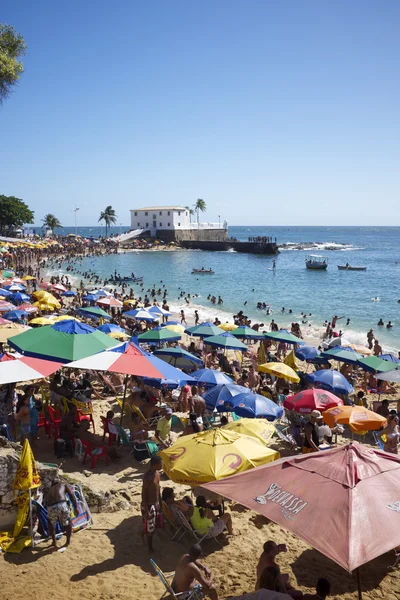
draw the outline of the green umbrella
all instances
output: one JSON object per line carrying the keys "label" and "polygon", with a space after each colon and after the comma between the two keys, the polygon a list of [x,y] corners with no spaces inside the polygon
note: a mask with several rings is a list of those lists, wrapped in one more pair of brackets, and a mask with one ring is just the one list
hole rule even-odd
{"label": "green umbrella", "polygon": [[88,357],[119,345],[120,343],[101,332],[79,322],[66,320],[53,325],[31,329],[8,339],[8,344],[19,352],[27,356],[57,361],[65,363]]}
{"label": "green umbrella", "polygon": [[378,356],[370,356],[368,357],[359,359],[358,364],[365,370],[372,372],[382,372],[380,373],[387,372],[393,370],[394,366],[394,362],[379,358]]}
{"label": "green umbrella", "polygon": [[88,316],[91,316],[99,318],[110,319],[112,318],[112,316],[102,309],[98,307],[88,307],[86,308],[80,308],[78,312]]}
{"label": "green umbrella", "polygon": [[265,332],[264,335],[267,338],[279,342],[283,342],[289,344],[304,344],[304,342],[300,339],[291,333],[284,329],[279,330],[281,331],[271,332]]}
{"label": "green umbrella", "polygon": [[253,329],[247,326],[241,326],[236,329],[231,331],[230,333],[235,337],[245,339],[256,339],[260,340],[264,338],[264,334]]}
{"label": "green umbrella", "polygon": [[173,341],[177,341],[181,339],[181,335],[173,331],[169,330],[164,327],[158,327],[153,329],[139,335],[138,338],[139,342],[154,342]]}
{"label": "green umbrella", "polygon": [[208,337],[203,342],[208,345],[227,349],[242,350],[248,351],[247,345],[242,342],[234,337],[230,332],[226,332],[219,335],[212,336]]}
{"label": "green umbrella", "polygon": [[205,322],[198,325],[189,328],[185,330],[185,334],[186,333],[192,336],[203,337],[212,336],[217,335],[221,333],[221,329],[217,326],[210,322]]}

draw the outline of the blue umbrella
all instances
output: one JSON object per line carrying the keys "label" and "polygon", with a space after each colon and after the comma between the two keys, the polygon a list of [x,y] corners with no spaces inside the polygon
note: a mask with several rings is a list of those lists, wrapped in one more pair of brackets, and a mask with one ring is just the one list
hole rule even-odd
{"label": "blue umbrella", "polygon": [[143,378],[146,385],[156,388],[163,389],[175,389],[179,387],[180,387],[179,381],[167,379],[166,380],[162,380],[151,378]]}
{"label": "blue umbrella", "polygon": [[80,322],[73,319],[69,320],[68,318],[64,320],[60,321],[51,326],[55,330],[63,333],[72,334],[87,334],[92,333],[96,331],[96,329],[86,324]]}
{"label": "blue umbrella", "polygon": [[7,289],[3,287],[4,288],[0,288],[0,296],[2,296],[6,298],[10,297],[14,295],[13,292],[12,292]]}
{"label": "blue umbrella", "polygon": [[68,290],[64,292],[63,291],[61,295],[67,297],[73,297],[78,293],[71,290]]}
{"label": "blue umbrella", "polygon": [[134,318],[138,320],[149,321],[153,321],[158,320],[157,315],[153,315],[146,310],[147,309],[140,308],[138,309],[131,310],[123,313],[123,316],[126,317]]}
{"label": "blue umbrella", "polygon": [[220,384],[212,388],[202,395],[205,401],[208,410],[213,411],[216,407],[220,412],[224,410],[220,407],[219,401],[222,400],[223,402],[228,401],[239,394],[247,394],[252,393],[250,389],[243,386],[238,385],[234,384]]}
{"label": "blue umbrella", "polygon": [[19,310],[14,310],[8,312],[3,315],[3,318],[7,319],[11,321],[18,321],[24,317],[25,317],[29,314],[25,311]]}
{"label": "blue umbrella", "polygon": [[400,363],[400,360],[391,354],[380,354],[378,358],[389,361],[395,363]]}
{"label": "blue umbrella", "polygon": [[211,387],[220,384],[228,384],[233,383],[233,380],[222,372],[212,369],[200,369],[190,374],[203,386],[206,387]]}
{"label": "blue umbrella", "polygon": [[3,289],[11,290],[12,292],[21,291],[25,291],[26,287],[20,284],[11,284],[3,287]]}
{"label": "blue umbrella", "polygon": [[88,294],[82,298],[83,301],[88,302],[96,302],[99,298],[99,296],[91,294]]}
{"label": "blue umbrella", "polygon": [[347,395],[353,393],[354,391],[353,387],[341,373],[335,370],[322,369],[306,376],[306,380],[314,384],[319,388],[327,390],[335,394]]}
{"label": "blue umbrella", "polygon": [[14,292],[12,299],[18,303],[21,303],[26,302],[30,300],[30,296],[21,292],[16,292],[15,294]]}
{"label": "blue umbrella", "polygon": [[229,400],[219,400],[217,406],[217,411],[221,412],[234,411],[238,416],[246,418],[265,418],[269,421],[273,421],[282,417],[283,413],[283,408],[264,396],[252,392],[250,393],[244,393],[236,395]]}
{"label": "blue umbrella", "polygon": [[300,360],[308,362],[313,362],[315,359],[320,357],[320,351],[316,348],[312,346],[306,345],[300,347],[295,350],[295,356]]}
{"label": "blue umbrella", "polygon": [[203,361],[199,358],[180,347],[176,347],[174,348],[165,348],[155,351],[154,355],[177,368],[184,369],[196,369],[203,365]]}
{"label": "blue umbrella", "polygon": [[116,332],[122,333],[126,333],[125,329],[122,328],[115,324],[107,323],[106,323],[96,328],[98,329],[97,330],[101,331],[106,334],[108,334]]}
{"label": "blue umbrella", "polygon": [[145,309],[149,312],[153,314],[167,316],[174,314],[158,306],[154,305],[147,309]]}
{"label": "blue umbrella", "polygon": [[168,322],[163,323],[162,322],[160,326],[163,327],[165,327],[169,325],[178,325],[182,324],[178,321],[174,320],[168,320]]}

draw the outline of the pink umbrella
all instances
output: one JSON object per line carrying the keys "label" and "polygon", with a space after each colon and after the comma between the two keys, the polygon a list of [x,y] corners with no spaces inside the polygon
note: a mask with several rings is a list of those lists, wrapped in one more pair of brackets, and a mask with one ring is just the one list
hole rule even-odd
{"label": "pink umbrella", "polygon": [[3,325],[8,325],[12,323],[12,322],[8,320],[1,317],[0,318],[0,326]]}
{"label": "pink umbrella", "polygon": [[13,357],[13,355],[7,353],[6,358],[0,361],[0,384],[16,383],[17,382],[30,381],[47,377],[59,370],[63,365],[57,362],[44,360],[25,356]]}
{"label": "pink umbrella", "polygon": [[[12,310],[14,310],[16,307],[12,304],[6,301],[4,301],[0,300],[0,312],[6,312]],[[1,291],[0,294],[1,296]]]}
{"label": "pink umbrella", "polygon": [[106,297],[99,299],[97,302],[98,305],[113,307],[121,307],[123,306],[123,302],[113,297]]}
{"label": "pink umbrella", "polygon": [[35,306],[28,302],[27,302],[20,305],[18,306],[18,310],[22,310],[28,313],[38,312],[38,307]]}
{"label": "pink umbrella", "polygon": [[[306,455],[284,458],[267,465],[202,486],[220,495],[227,497],[263,515],[287,529],[350,572],[364,564],[400,545],[400,457],[386,453],[378,449],[370,449],[355,441],[339,448]],[[359,581],[359,599],[361,594]]]}
{"label": "pink umbrella", "polygon": [[67,291],[67,289],[64,285],[60,284],[56,284],[48,286],[50,288],[58,291],[63,292]]}
{"label": "pink umbrella", "polygon": [[338,397],[331,393],[322,389],[312,388],[298,393],[292,396],[288,396],[283,403],[284,407],[289,410],[294,410],[300,413],[307,414],[311,413],[314,410],[324,411],[339,405],[343,405],[343,401]]}

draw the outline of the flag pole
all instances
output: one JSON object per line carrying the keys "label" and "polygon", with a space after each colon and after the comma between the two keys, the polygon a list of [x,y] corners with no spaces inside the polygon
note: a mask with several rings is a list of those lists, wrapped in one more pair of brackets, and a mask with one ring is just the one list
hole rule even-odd
{"label": "flag pole", "polygon": [[362,600],[361,580],[360,570],[359,566],[356,570],[357,585],[358,591],[358,600]]}
{"label": "flag pole", "polygon": [[125,403],[126,399],[127,387],[128,379],[128,375],[126,375],[125,379],[124,392],[122,404],[120,421],[120,425],[122,428],[122,424],[124,412]]}

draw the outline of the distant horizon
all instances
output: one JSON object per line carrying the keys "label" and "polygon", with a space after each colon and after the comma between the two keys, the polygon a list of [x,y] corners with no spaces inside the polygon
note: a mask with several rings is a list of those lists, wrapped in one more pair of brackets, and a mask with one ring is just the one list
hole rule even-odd
{"label": "distant horizon", "polygon": [[[400,228],[400,224],[398,225],[321,225],[289,225],[285,224],[279,225],[257,225],[243,224],[239,225],[235,224],[230,224],[228,221],[228,227],[243,227],[266,228],[308,228],[312,229],[319,228],[373,228],[371,229],[380,228],[378,229],[386,228]],[[71,228],[75,229],[86,228],[105,228],[105,226],[99,224],[79,225],[72,224],[70,225],[63,225],[62,229]],[[131,225],[113,225],[109,230],[111,231],[122,228],[131,228]],[[41,225],[27,225],[23,227],[26,229],[43,229],[43,224]]]}

